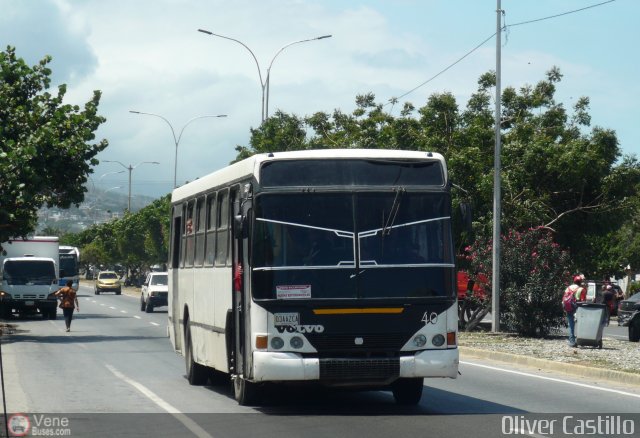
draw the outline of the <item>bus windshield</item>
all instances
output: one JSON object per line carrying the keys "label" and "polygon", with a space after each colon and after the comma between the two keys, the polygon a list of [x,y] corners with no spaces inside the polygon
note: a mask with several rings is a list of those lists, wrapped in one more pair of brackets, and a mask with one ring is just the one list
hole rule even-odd
{"label": "bus windshield", "polygon": [[69,277],[78,275],[78,262],[76,254],[59,254],[60,269],[62,273],[63,271],[65,276]]}
{"label": "bus windshield", "polygon": [[267,194],[257,196],[255,206],[256,217],[252,243],[253,293],[255,299],[333,299],[421,297],[442,297],[451,293],[453,261],[450,233],[450,214],[447,193],[409,192],[399,188],[382,192]]}

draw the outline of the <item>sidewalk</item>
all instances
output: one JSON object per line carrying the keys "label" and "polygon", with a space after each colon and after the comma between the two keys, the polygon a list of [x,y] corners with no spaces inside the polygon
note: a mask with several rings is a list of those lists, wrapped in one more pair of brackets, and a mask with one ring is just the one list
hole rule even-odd
{"label": "sidewalk", "polygon": [[640,385],[640,346],[636,343],[608,337],[603,338],[603,348],[572,348],[567,345],[566,337],[560,336],[544,339],[524,338],[505,333],[475,332],[460,332],[459,345],[461,358],[478,358],[531,367],[546,371],[560,372],[572,375],[596,379],[603,379],[623,384]]}

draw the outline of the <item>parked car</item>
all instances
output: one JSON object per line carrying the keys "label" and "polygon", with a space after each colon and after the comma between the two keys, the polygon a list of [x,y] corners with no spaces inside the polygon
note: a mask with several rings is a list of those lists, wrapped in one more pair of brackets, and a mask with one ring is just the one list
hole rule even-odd
{"label": "parked car", "polygon": [[168,272],[152,272],[147,275],[141,289],[141,311],[146,311],[147,313],[151,313],[155,307],[166,306],[168,303]]}
{"label": "parked car", "polygon": [[622,326],[627,326],[629,329],[629,340],[632,342],[640,342],[640,291],[627,299],[619,302],[618,307],[618,324]]}
{"label": "parked car", "polygon": [[95,285],[94,292],[97,295],[103,292],[109,291],[113,292],[117,295],[121,295],[121,285],[118,274],[113,271],[102,271],[98,273]]}

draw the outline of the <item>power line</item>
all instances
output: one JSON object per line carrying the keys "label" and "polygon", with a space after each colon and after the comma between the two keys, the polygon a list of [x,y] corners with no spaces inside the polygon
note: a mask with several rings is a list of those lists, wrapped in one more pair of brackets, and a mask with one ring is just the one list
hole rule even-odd
{"label": "power line", "polygon": [[[487,42],[498,34],[494,33],[472,49],[459,58],[451,64],[436,74],[417,86],[403,94],[397,97],[392,97],[386,105],[395,104],[400,99],[412,93],[438,77],[456,65],[464,59],[484,45]],[[554,15],[540,18],[503,26],[502,30],[506,30],[509,28],[522,25],[534,23],[568,15],[604,5],[615,1],[617,0],[609,0],[600,3]]]}
{"label": "power line", "polygon": [[533,23],[542,21],[567,15],[583,11],[589,9],[601,6],[615,1],[617,0],[609,0],[603,2],[578,9],[550,16],[532,20],[522,22],[509,25],[504,27],[513,27],[521,25]]}

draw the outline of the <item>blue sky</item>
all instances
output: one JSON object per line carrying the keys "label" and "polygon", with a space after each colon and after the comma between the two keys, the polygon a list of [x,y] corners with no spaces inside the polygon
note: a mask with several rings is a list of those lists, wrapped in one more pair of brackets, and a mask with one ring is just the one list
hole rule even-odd
{"label": "blue sky", "polygon": [[[196,32],[199,27],[243,41],[255,53],[263,74],[279,47],[293,41],[332,33],[333,38],[290,46],[274,62],[271,74],[270,113],[277,109],[303,116],[318,111],[352,111],[356,94],[373,92],[380,102],[399,96],[435,75],[496,31],[496,0],[394,0],[345,1],[323,0],[109,0],[0,0],[0,44],[15,46],[18,54],[32,64],[47,54],[53,56],[54,83],[68,83],[67,103],[84,104],[95,88],[104,92],[99,112],[109,120],[97,132],[111,144],[98,158],[134,165],[143,161],[159,161],[159,165],[144,164],[133,171],[133,193],[158,196],[172,189],[175,148],[168,125],[156,117],[130,114],[130,109],[163,115],[179,131],[191,118],[206,114],[227,114],[228,118],[196,120],[186,128],[179,147],[178,181],[191,180],[224,166],[235,157],[235,145],[248,145],[250,129],[260,124],[261,89],[255,64],[248,51],[236,43]],[[557,90],[557,99],[569,109],[580,96],[589,96],[592,125],[616,130],[623,153],[640,155],[638,56],[640,1],[618,0],[584,11],[526,25],[509,27],[502,44],[502,86],[519,86],[537,83],[554,64],[565,75]],[[495,68],[496,47],[494,38],[445,73],[402,99],[421,107],[432,93],[451,91],[463,107],[480,74]],[[604,2],[599,0],[501,0],[507,25],[559,14]],[[94,172],[94,183],[105,190],[119,185],[126,194],[126,174],[111,174],[122,169],[118,164],[102,162]]]}

